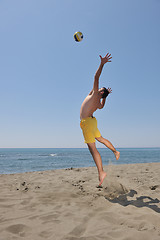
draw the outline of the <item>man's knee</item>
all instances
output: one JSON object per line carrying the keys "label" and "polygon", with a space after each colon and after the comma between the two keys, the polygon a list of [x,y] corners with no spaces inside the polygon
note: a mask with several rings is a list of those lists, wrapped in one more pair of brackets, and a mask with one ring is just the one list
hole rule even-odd
{"label": "man's knee", "polygon": [[104,138],[101,136],[97,138],[96,139],[96,140],[102,143],[104,142]]}
{"label": "man's knee", "polygon": [[89,149],[92,155],[93,154],[97,152],[97,149],[95,143],[89,143],[87,144]]}

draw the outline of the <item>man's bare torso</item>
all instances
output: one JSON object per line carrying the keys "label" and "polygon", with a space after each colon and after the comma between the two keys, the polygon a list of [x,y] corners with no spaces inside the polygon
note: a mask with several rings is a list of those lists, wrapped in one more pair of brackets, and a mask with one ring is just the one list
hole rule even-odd
{"label": "man's bare torso", "polygon": [[98,91],[96,92],[92,91],[92,93],[91,93],[86,97],[81,106],[80,113],[80,119],[82,119],[93,116],[93,113],[99,108],[100,108],[101,103],[100,102],[101,96],[99,96]]}

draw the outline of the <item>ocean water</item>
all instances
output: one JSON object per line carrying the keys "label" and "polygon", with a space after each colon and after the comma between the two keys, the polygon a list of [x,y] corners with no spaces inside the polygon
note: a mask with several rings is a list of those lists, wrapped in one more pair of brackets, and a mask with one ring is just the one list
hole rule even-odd
{"label": "ocean water", "polygon": [[[4,149],[0,148],[0,174],[7,174],[27,172],[48,170],[57,169],[76,168],[83,167],[96,166],[92,158],[88,149],[86,148],[26,148],[22,149],[22,148],[17,149],[13,148]],[[116,164],[144,163],[160,162],[160,148],[120,148],[118,149],[121,153],[120,159],[117,162],[113,153],[109,150],[105,148],[100,148],[99,151],[102,157],[103,164],[108,165],[109,163]]]}

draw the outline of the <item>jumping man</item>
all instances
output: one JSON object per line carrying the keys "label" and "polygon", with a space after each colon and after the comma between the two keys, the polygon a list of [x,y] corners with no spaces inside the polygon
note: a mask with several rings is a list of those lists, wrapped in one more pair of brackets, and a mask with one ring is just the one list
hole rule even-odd
{"label": "jumping man", "polygon": [[108,54],[104,57],[100,56],[101,62],[99,67],[95,75],[94,80],[93,88],[92,90],[82,103],[80,111],[80,118],[81,120],[80,125],[83,132],[84,139],[87,144],[91,154],[96,164],[98,170],[99,178],[99,187],[103,182],[103,181],[106,176],[106,172],[104,172],[102,164],[102,160],[100,154],[97,149],[95,144],[96,140],[103,144],[111,150],[115,154],[116,160],[118,160],[120,156],[120,152],[115,149],[111,142],[106,139],[102,137],[97,127],[97,121],[95,117],[93,117],[93,113],[98,109],[102,109],[104,106],[106,101],[106,97],[112,92],[111,88],[106,89],[105,87],[99,89],[99,78],[101,74],[103,67],[107,62],[111,62],[112,56],[111,58],[111,54],[107,53]]}

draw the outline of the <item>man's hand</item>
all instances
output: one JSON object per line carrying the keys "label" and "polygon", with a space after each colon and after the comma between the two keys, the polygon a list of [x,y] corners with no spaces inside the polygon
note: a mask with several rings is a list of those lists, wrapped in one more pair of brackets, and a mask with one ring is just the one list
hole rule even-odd
{"label": "man's hand", "polygon": [[112,89],[110,88],[106,89],[108,90],[109,94],[112,93]]}
{"label": "man's hand", "polygon": [[101,59],[101,64],[103,65],[108,62],[111,62],[112,56],[111,58],[111,54],[107,53],[105,57],[103,57],[100,55],[99,55]]}

